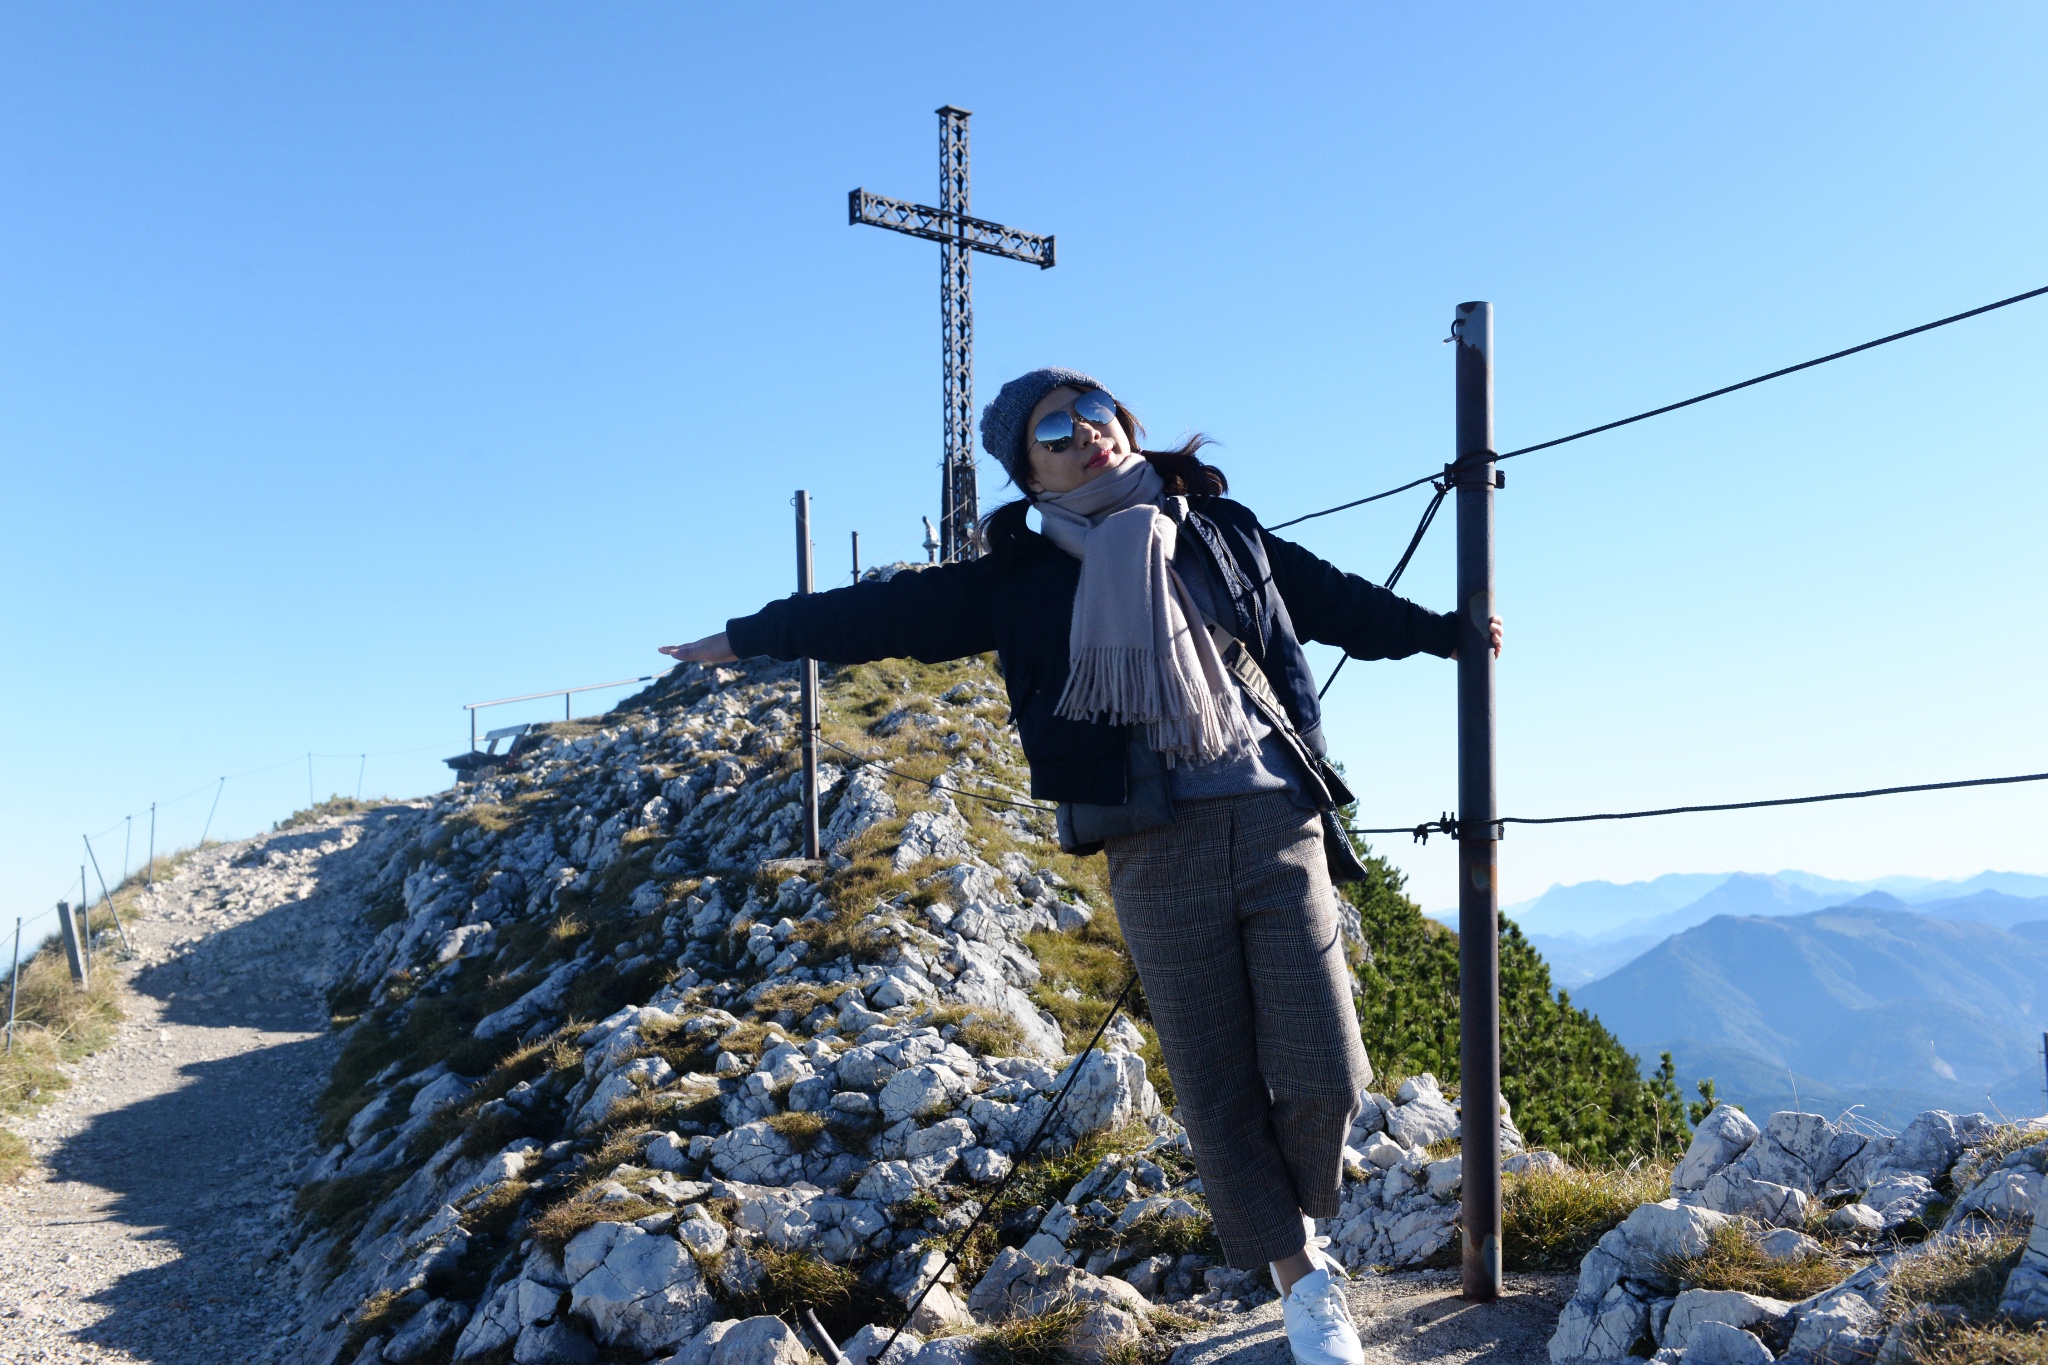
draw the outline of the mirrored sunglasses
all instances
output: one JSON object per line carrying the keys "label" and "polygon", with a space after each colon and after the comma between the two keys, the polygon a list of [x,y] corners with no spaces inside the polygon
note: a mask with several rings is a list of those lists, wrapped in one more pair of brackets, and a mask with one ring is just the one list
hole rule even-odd
{"label": "mirrored sunglasses", "polygon": [[1115,418],[1115,399],[1105,391],[1093,390],[1078,397],[1071,406],[1048,414],[1039,421],[1033,432],[1033,438],[1055,453],[1065,451],[1075,438],[1075,415],[1081,417],[1099,430],[1106,428]]}

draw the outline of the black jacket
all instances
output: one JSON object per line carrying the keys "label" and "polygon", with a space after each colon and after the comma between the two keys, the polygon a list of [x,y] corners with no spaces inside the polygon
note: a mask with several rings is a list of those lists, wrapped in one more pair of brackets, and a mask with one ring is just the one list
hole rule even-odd
{"label": "black jacket", "polygon": [[[1042,800],[1117,805],[1126,801],[1126,727],[1060,718],[1053,713],[1068,676],[1070,619],[1081,563],[1029,530],[1017,550],[772,603],[758,612],[726,623],[732,648],[739,657],[813,658],[840,665],[901,656],[932,663],[997,650],[1032,779],[1032,795]],[[1455,622],[1336,567],[1262,528],[1249,509],[1225,497],[1197,497],[1186,524],[1205,551],[1238,619],[1221,623],[1247,645],[1306,741],[1320,753],[1323,749],[1316,685],[1301,645],[1306,640],[1332,644],[1359,658],[1402,658],[1420,651],[1448,658],[1456,644]]]}

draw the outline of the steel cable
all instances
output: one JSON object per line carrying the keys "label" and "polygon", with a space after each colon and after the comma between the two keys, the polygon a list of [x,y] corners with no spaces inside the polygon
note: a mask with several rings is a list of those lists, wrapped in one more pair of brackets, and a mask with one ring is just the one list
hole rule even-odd
{"label": "steel cable", "polygon": [[[2048,294],[2048,286],[2044,286],[1725,386],[1689,398],[1552,439],[1495,455],[1495,461],[1510,459],[1569,443],[1662,415],[1779,378]],[[1436,475],[1426,475],[1376,494],[1299,516],[1266,528],[1274,531],[1389,497],[1430,482]]]}
{"label": "steel cable", "polygon": [[1080,1076],[1083,1064],[1095,1048],[1138,982],[1138,976],[1134,972],[1126,981],[1088,1042],[1075,1056],[1066,1081],[1038,1125],[1031,1138],[1013,1161],[1012,1167],[983,1202],[982,1208],[955,1239],[939,1269],[909,1304],[902,1324],[898,1325],[882,1348],[874,1353],[872,1360],[886,1361],[889,1351],[930,1292],[940,1284],[948,1270],[956,1265],[959,1252],[997,1206],[999,1200],[1041,1142]]}
{"label": "steel cable", "polygon": [[[1545,825],[1624,820],[1684,814],[1783,807],[1924,792],[2048,781],[2048,772],[1905,785],[1795,797],[1689,805],[1629,811],[1543,817],[1497,817],[1492,823],[1498,827],[1510,824]],[[1426,842],[1431,833],[1443,833],[1457,838],[1461,825],[1456,816],[1448,813],[1438,819],[1411,826],[1366,829],[1346,826],[1350,833],[1362,835],[1389,834],[1412,834],[1418,842]]]}

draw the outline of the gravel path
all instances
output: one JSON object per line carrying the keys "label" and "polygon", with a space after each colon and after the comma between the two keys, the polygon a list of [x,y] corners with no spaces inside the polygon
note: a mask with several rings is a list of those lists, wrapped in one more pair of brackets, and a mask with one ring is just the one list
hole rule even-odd
{"label": "gravel path", "polygon": [[363,937],[360,887],[376,873],[393,829],[410,822],[411,807],[393,806],[207,849],[159,887],[146,916],[129,926],[136,957],[120,966],[129,987],[115,1044],[74,1067],[74,1087],[14,1127],[36,1154],[37,1166],[16,1185],[0,1188],[0,1362],[160,1362],[199,1365],[276,1359],[272,1341],[292,1319],[290,1287],[279,1252],[291,1210],[294,1173],[312,1153],[312,1105],[332,1065],[337,1047],[326,1030],[325,989],[335,960]]}
{"label": "gravel path", "polygon": [[[1550,1365],[1546,1345],[1556,1326],[1558,1314],[1576,1286],[1576,1275],[1509,1274],[1503,1299],[1488,1306],[1462,1301],[1457,1271],[1378,1274],[1360,1273],[1351,1280],[1347,1297],[1359,1327],[1367,1365],[1460,1365],[1481,1360],[1486,1365]],[[1176,1351],[1170,1365],[1292,1365],[1281,1328],[1279,1305],[1276,1301],[1191,1340]]]}

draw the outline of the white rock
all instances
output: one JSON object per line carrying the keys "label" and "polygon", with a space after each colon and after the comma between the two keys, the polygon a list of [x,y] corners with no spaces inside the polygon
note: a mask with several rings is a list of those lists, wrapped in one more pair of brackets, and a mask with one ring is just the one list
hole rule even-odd
{"label": "white rock", "polygon": [[1797,1189],[1758,1178],[1747,1173],[1740,1162],[1718,1171],[1697,1194],[1702,1206],[1725,1214],[1747,1217],[1766,1226],[1783,1227],[1801,1226],[1806,1219],[1808,1197]]}
{"label": "white rock", "polygon": [[1691,1343],[1685,1350],[1685,1365],[1769,1365],[1775,1358],[1768,1348],[1753,1334],[1719,1322],[1706,1322],[1694,1333]]}
{"label": "white rock", "polygon": [[1830,1232],[1849,1234],[1881,1232],[1884,1227],[1884,1215],[1868,1204],[1859,1202],[1842,1206],[1832,1211],[1826,1219],[1826,1226]]}
{"label": "white rock", "polygon": [[1189,1219],[1201,1217],[1200,1211],[1185,1199],[1162,1195],[1131,1201],[1113,1224],[1112,1232],[1122,1233],[1146,1218],[1173,1219]]}
{"label": "white rock", "polygon": [[1701,1189],[1711,1176],[1746,1152],[1760,1134],[1757,1125],[1740,1109],[1725,1103],[1716,1106],[1695,1131],[1686,1153],[1672,1173],[1673,1192]]}
{"label": "white rock", "polygon": [[423,1358],[445,1338],[468,1320],[471,1311],[469,1306],[437,1298],[429,1301],[395,1333],[383,1349],[382,1359],[395,1365],[407,1365]]}
{"label": "white rock", "polygon": [[1666,1321],[1661,1344],[1681,1351],[1688,1348],[1700,1326],[1707,1323],[1718,1323],[1741,1329],[1748,1329],[1760,1323],[1770,1325],[1781,1323],[1793,1307],[1790,1303],[1736,1291],[1696,1290],[1679,1293]]}
{"label": "white rock", "polygon": [[715,1256],[724,1251],[730,1237],[723,1226],[708,1218],[685,1218],[677,1224],[677,1237],[697,1256]]}
{"label": "white rock", "polygon": [[515,1345],[513,1359],[516,1365],[597,1365],[598,1351],[591,1339],[579,1326],[569,1322],[530,1325],[522,1331]]}
{"label": "white rock", "polygon": [[1930,1110],[1918,1114],[1896,1138],[1886,1159],[1886,1165],[1890,1172],[1916,1176],[1931,1181],[1947,1173],[1963,1150],[1965,1133],[1974,1134],[1983,1124],[1983,1115],[1974,1115],[1959,1119],[1946,1111]]}
{"label": "white rock", "polygon": [[1374,1133],[1360,1152],[1364,1160],[1381,1169],[1389,1169],[1401,1163],[1407,1149],[1383,1133]]}
{"label": "white rock", "polygon": [[969,1149],[962,1154],[961,1161],[969,1179],[975,1184],[984,1185],[994,1184],[1008,1175],[1014,1163],[1008,1155],[991,1148],[978,1146]]}
{"label": "white rock", "polygon": [[1444,1199],[1456,1193],[1462,1185],[1462,1158],[1455,1155],[1428,1164],[1426,1171],[1428,1192],[1433,1198]]}
{"label": "white rock", "polygon": [[1947,1225],[1953,1226],[1972,1214],[2006,1223],[2022,1223],[2029,1219],[2044,1187],[2043,1175],[2029,1167],[1995,1170],[1965,1193],[1951,1213]]}
{"label": "white rock", "polygon": [[966,1336],[940,1337],[925,1344],[912,1359],[908,1365],[978,1365],[978,1359],[973,1348],[973,1338]]}
{"label": "white rock", "polygon": [[969,1083],[950,1068],[926,1063],[898,1072],[882,1087],[878,1100],[885,1122],[894,1123],[907,1118],[924,1118],[950,1109],[970,1093]]}
{"label": "white rock", "polygon": [[1108,1303],[1094,1303],[1069,1332],[1068,1350],[1076,1361],[1091,1363],[1102,1362],[1113,1354],[1133,1346],[1143,1337],[1145,1318],[1125,1307]]}
{"label": "white rock", "polygon": [[1893,1171],[1884,1174],[1865,1192],[1862,1203],[1877,1210],[1883,1220],[1883,1228],[1890,1229],[1923,1215],[1937,1196],[1930,1182],[1921,1176]]}
{"label": "white rock", "polygon": [[1763,1235],[1758,1242],[1759,1249],[1766,1258],[1777,1262],[1794,1263],[1806,1261],[1822,1254],[1823,1248],[1818,1241],[1795,1228],[1778,1228]]}
{"label": "white rock", "polygon": [[[1425,1076],[1404,1081],[1400,1092],[1406,1097],[1386,1118],[1387,1133],[1404,1146],[1420,1149],[1457,1134],[1460,1128],[1459,1114],[1437,1091],[1433,1077]],[[1428,1081],[1427,1087],[1419,1085],[1418,1081]]]}
{"label": "white rock", "polygon": [[1884,1333],[1881,1314],[1859,1293],[1839,1293],[1826,1296],[1824,1302],[1801,1308],[1796,1327],[1786,1351],[1787,1357],[1835,1361],[1874,1360]]}
{"label": "white rock", "polygon": [[874,1163],[857,1183],[855,1197],[885,1205],[894,1205],[912,1197],[921,1187],[909,1162],[900,1159]]}
{"label": "white rock", "polygon": [[600,1223],[578,1234],[565,1249],[564,1268],[574,1275],[580,1267],[589,1266],[574,1282],[570,1311],[590,1323],[595,1336],[604,1344],[625,1346],[647,1353],[675,1349],[710,1321],[716,1305],[694,1262],[674,1237],[650,1233],[631,1224]]}
{"label": "white rock", "polygon": [[1021,1253],[1035,1262],[1046,1263],[1071,1263],[1073,1255],[1058,1239],[1043,1231],[1038,1231],[1029,1238],[1021,1249]]}
{"label": "white rock", "polygon": [[1072,1064],[1081,1070],[1060,1117],[1060,1128],[1076,1139],[1089,1133],[1117,1128],[1132,1120],[1152,1117],[1161,1111],[1157,1094],[1146,1076],[1143,1059],[1128,1051],[1095,1049]]}
{"label": "white rock", "polygon": [[912,814],[905,823],[892,863],[893,870],[902,873],[926,858],[939,858],[954,862],[972,859],[973,851],[967,839],[967,827],[959,815],[953,812],[918,811]]}
{"label": "white rock", "polygon": [[[868,1365],[872,1361],[884,1365],[908,1365],[924,1344],[920,1336],[906,1327],[899,1333],[869,1324],[863,1326],[843,1343],[838,1343],[848,1365]],[[893,1334],[896,1338],[884,1353],[883,1349]]]}
{"label": "white rock", "polygon": [[742,1320],[722,1335],[711,1348],[708,1365],[805,1365],[809,1353],[801,1338],[777,1316],[765,1315]]}
{"label": "white rock", "polygon": [[752,1121],[732,1129],[712,1140],[707,1151],[711,1168],[731,1179],[757,1185],[778,1186],[793,1184],[803,1173],[803,1157],[793,1151],[787,1139],[764,1121]]}
{"label": "white rock", "polygon": [[644,1154],[649,1165],[659,1170],[687,1175],[693,1169],[688,1157],[688,1142],[677,1133],[667,1132],[658,1135],[647,1144]]}
{"label": "white rock", "polygon": [[1536,1149],[1507,1157],[1501,1162],[1504,1174],[1523,1174],[1563,1175],[1569,1170],[1568,1164],[1556,1153],[1543,1149]]}
{"label": "white rock", "polygon": [[1583,1361],[1614,1362],[1625,1360],[1647,1331],[1649,1317],[1647,1305],[1617,1284],[1608,1290],[1601,1298],[1589,1301],[1575,1296],[1560,1313],[1558,1324],[1547,1348],[1554,1365]]}

